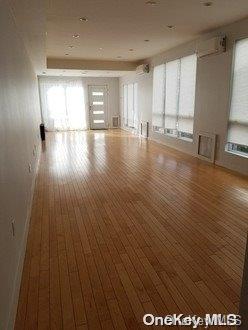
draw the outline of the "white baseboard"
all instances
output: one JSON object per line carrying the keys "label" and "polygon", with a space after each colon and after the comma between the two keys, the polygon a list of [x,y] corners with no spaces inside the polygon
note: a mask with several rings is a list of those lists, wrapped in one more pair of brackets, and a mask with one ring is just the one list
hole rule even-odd
{"label": "white baseboard", "polygon": [[15,278],[13,292],[11,302],[11,307],[9,315],[8,322],[7,330],[13,330],[14,328],[18,304],[20,289],[22,276],[26,247],[28,234],[32,208],[34,192],[36,179],[39,167],[40,158],[41,152],[41,144],[39,144],[39,146],[37,150],[37,155],[31,187],[30,192],[30,201],[28,206],[25,226],[24,233],[20,249],[19,261]]}

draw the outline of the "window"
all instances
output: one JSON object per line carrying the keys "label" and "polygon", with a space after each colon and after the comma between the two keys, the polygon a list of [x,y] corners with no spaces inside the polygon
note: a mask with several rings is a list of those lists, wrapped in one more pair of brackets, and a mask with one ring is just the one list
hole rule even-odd
{"label": "window", "polygon": [[138,87],[137,83],[133,83],[129,84],[125,84],[123,87],[123,119],[124,125],[131,128],[138,129],[139,122],[138,109],[137,91]]}
{"label": "window", "polygon": [[43,77],[39,79],[40,101],[41,99],[42,118],[47,131],[64,130],[82,130],[88,128],[87,114],[85,104],[84,87],[81,79],[75,78],[57,78]]}
{"label": "window", "polygon": [[234,66],[233,73],[232,93],[231,106],[229,120],[227,144],[227,150],[238,154],[248,156],[248,39],[244,39],[237,42],[235,48]]}
{"label": "window", "polygon": [[153,128],[155,131],[180,138],[192,140],[193,138],[193,125],[194,119],[195,97],[196,71],[196,62],[197,64],[196,54],[182,58],[154,67],[153,84]]}

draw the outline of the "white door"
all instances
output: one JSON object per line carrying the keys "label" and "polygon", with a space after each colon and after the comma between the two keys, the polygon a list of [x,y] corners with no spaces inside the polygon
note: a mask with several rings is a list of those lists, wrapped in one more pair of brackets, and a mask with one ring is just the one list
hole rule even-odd
{"label": "white door", "polygon": [[97,86],[89,86],[89,108],[90,128],[93,129],[106,129],[108,128],[107,115],[107,107],[108,103],[107,92],[107,86],[104,85],[100,86],[95,85]]}

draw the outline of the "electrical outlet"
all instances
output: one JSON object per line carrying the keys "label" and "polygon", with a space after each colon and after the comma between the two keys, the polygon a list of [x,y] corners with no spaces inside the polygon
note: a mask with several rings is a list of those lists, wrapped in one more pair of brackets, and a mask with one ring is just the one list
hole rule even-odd
{"label": "electrical outlet", "polygon": [[16,220],[12,219],[11,224],[12,235],[14,238],[15,234],[15,221]]}
{"label": "electrical outlet", "polygon": [[30,174],[32,170],[32,166],[30,162],[28,165],[29,172]]}

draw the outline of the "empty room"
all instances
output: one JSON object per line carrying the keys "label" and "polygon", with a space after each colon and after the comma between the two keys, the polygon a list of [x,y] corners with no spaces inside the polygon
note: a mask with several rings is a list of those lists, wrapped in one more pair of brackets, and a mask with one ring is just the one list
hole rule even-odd
{"label": "empty room", "polygon": [[0,259],[0,330],[73,330],[170,328],[175,329],[248,329],[248,19],[248,0],[238,0],[0,0]]}

